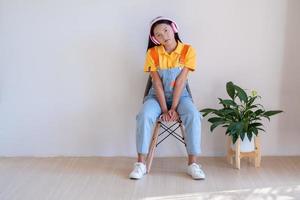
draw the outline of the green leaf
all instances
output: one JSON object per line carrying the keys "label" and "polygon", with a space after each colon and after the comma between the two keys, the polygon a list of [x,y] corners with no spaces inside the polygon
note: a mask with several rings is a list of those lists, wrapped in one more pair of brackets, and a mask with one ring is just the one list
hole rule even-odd
{"label": "green leaf", "polygon": [[223,99],[219,98],[218,97],[219,103],[220,104],[222,104],[224,108],[229,107],[227,106],[223,103]]}
{"label": "green leaf", "polygon": [[257,97],[257,96],[253,97],[250,97],[250,100],[248,100],[247,105],[249,106],[254,102]]}
{"label": "green leaf", "polygon": [[243,131],[246,132],[248,131],[249,127],[249,120],[244,120],[243,122],[244,124]]}
{"label": "green leaf", "polygon": [[242,141],[243,141],[245,136],[245,132],[241,132],[240,136]]}
{"label": "green leaf", "polygon": [[256,122],[251,124],[248,126],[255,127],[257,128],[257,126],[263,126],[263,124],[261,123]]}
{"label": "green leaf", "polygon": [[229,127],[229,125],[226,130],[225,135],[229,134],[230,136],[231,131]]}
{"label": "green leaf", "polygon": [[235,121],[235,117],[236,119],[237,117],[235,113],[235,109],[229,108],[224,108],[220,110],[219,110],[217,114],[216,112],[216,115],[221,117],[226,120],[226,121],[231,122]]}
{"label": "green leaf", "polygon": [[[250,133],[254,133],[257,137],[258,133],[258,128],[256,127],[251,127],[249,130]],[[249,137],[248,136],[248,138],[249,138]]]}
{"label": "green leaf", "polygon": [[240,121],[241,117],[241,113],[239,112],[238,108],[236,108],[234,109],[236,120]]}
{"label": "green leaf", "polygon": [[232,136],[231,134],[232,137],[232,141],[234,145],[239,137],[237,136],[239,135],[234,134]]}
{"label": "green leaf", "polygon": [[270,116],[281,113],[282,112],[284,111],[278,110],[273,110],[269,111],[264,112],[264,114],[262,115],[266,116]]}
{"label": "green leaf", "polygon": [[214,117],[207,120],[212,123],[219,122],[224,122],[226,121],[222,118],[218,117]]}
{"label": "green leaf", "polygon": [[220,103],[225,105],[228,106],[232,106],[236,107],[237,105],[234,101],[229,99],[224,99],[226,100],[221,100],[221,102]]}
{"label": "green leaf", "polygon": [[226,132],[230,132],[232,134],[230,135],[235,135],[239,136],[241,135],[243,131],[244,123],[242,122],[233,122],[235,123],[231,123],[226,131]]}
{"label": "green leaf", "polygon": [[221,110],[223,114],[226,115],[234,113],[234,110],[231,108],[224,108],[220,110],[220,112]]}
{"label": "green leaf", "polygon": [[227,82],[226,87],[227,92],[228,94],[232,99],[233,101],[234,99],[235,91],[234,84],[230,81],[231,82]]}
{"label": "green leaf", "polygon": [[253,132],[257,137],[258,133],[258,128],[254,127],[253,128]]}
{"label": "green leaf", "polygon": [[253,111],[252,110],[248,110],[244,113],[244,117],[247,117],[252,115],[253,113]]}
{"label": "green leaf", "polygon": [[204,117],[210,113],[214,112],[217,110],[215,109],[208,108],[200,110],[201,113],[203,113],[203,117]]}
{"label": "green leaf", "polygon": [[200,110],[200,112],[212,112],[217,110],[215,109],[209,108],[205,108],[205,109]]}
{"label": "green leaf", "polygon": [[249,140],[250,142],[252,138],[252,132],[247,132],[247,136]]}
{"label": "green leaf", "polygon": [[215,110],[214,114],[220,117],[224,117],[224,115],[222,111],[220,110],[216,111]]}
{"label": "green leaf", "polygon": [[257,108],[257,106],[256,105],[252,105],[247,108],[250,109]]}
{"label": "green leaf", "polygon": [[257,116],[265,112],[261,109],[259,109],[257,110],[253,113]]}
{"label": "green leaf", "polygon": [[210,131],[213,132],[213,130],[217,127],[222,124],[224,124],[224,122],[223,121],[219,121],[214,123],[213,123],[210,128]]}
{"label": "green leaf", "polygon": [[242,102],[242,101],[247,103],[248,101],[248,97],[246,93],[243,89],[236,85],[234,85],[235,89],[237,92],[237,94],[241,102]]}
{"label": "green leaf", "polygon": [[265,130],[263,128],[257,127],[257,129],[262,131],[265,132]]}
{"label": "green leaf", "polygon": [[237,122],[236,124],[236,128],[238,135],[239,135],[243,134],[244,123],[242,122]]}

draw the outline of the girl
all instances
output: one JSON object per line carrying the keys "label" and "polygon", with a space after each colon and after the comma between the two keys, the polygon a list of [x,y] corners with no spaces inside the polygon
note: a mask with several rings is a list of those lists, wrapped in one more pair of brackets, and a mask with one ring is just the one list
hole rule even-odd
{"label": "girl", "polygon": [[149,72],[152,78],[152,87],[144,100],[143,106],[137,116],[136,143],[137,146],[138,160],[134,165],[134,169],[129,176],[132,179],[141,179],[146,173],[145,157],[147,154],[151,140],[152,128],[157,119],[160,117],[162,121],[169,122],[181,119],[186,129],[186,136],[185,140],[187,145],[188,161],[187,173],[194,179],[204,179],[205,175],[200,166],[196,164],[196,156],[200,155],[201,115],[193,103],[192,99],[186,88],[187,75],[189,71],[194,71],[196,66],[196,59],[195,50],[190,46],[182,43],[179,37],[177,24],[171,19],[163,17],[158,17],[151,21],[148,49],[144,69],[145,72]]}

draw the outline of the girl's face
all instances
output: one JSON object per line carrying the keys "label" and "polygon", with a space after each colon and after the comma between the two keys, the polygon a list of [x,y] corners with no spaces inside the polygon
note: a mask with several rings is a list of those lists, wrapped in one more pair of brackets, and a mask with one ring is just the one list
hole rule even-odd
{"label": "girl's face", "polygon": [[154,36],[160,43],[161,44],[165,46],[165,45],[169,45],[174,43],[174,42],[176,43],[174,32],[172,28],[169,24],[162,23],[155,26],[154,31],[153,29]]}

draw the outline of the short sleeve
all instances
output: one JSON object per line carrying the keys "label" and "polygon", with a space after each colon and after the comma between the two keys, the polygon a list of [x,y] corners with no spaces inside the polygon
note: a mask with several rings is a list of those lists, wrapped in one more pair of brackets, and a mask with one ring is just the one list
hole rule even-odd
{"label": "short sleeve", "polygon": [[184,66],[188,68],[192,71],[194,71],[196,68],[196,52],[195,50],[191,45],[186,55],[185,61],[185,65]]}
{"label": "short sleeve", "polygon": [[145,62],[144,67],[144,72],[158,71],[157,70],[157,66],[156,68],[153,58],[151,56],[150,49],[149,49],[146,54]]}

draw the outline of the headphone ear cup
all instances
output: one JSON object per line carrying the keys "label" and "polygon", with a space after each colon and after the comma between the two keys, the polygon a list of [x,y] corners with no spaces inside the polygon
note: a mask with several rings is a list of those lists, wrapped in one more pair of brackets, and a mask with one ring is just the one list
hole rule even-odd
{"label": "headphone ear cup", "polygon": [[150,36],[150,38],[154,44],[159,45],[161,43],[157,40],[156,39],[154,36]]}
{"label": "headphone ear cup", "polygon": [[171,24],[172,30],[173,28],[174,33],[178,33],[178,29],[175,23],[173,21]]}

